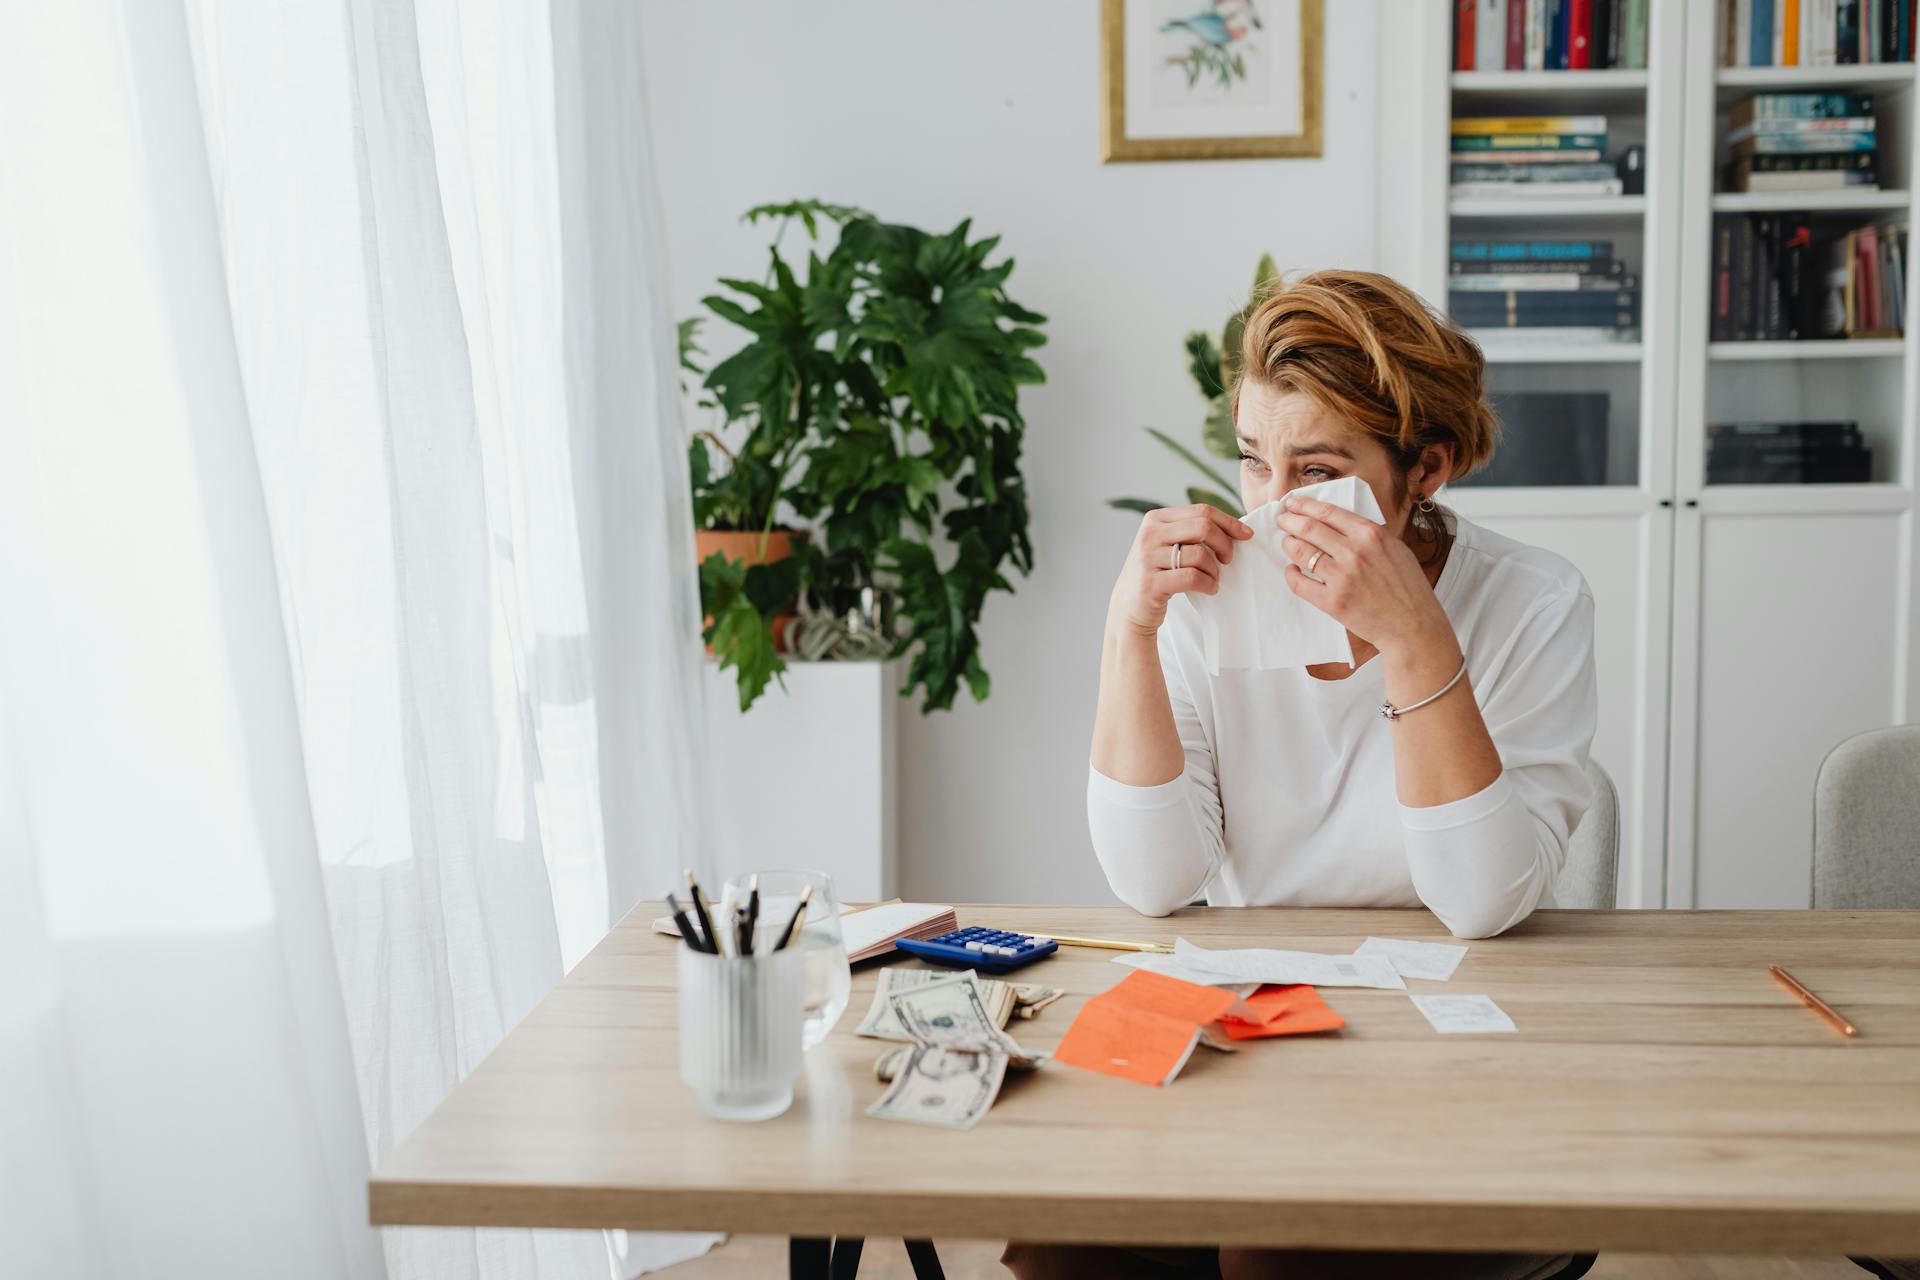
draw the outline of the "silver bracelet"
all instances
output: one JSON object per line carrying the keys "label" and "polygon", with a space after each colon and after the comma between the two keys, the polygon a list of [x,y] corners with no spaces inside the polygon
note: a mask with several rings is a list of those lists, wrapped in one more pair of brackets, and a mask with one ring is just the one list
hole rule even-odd
{"label": "silver bracelet", "polygon": [[1407,706],[1398,708],[1389,703],[1383,703],[1380,708],[1381,715],[1390,721],[1432,703],[1445,695],[1460,681],[1467,671],[1467,661],[1463,655],[1462,664],[1451,679],[1440,689],[1431,695]]}

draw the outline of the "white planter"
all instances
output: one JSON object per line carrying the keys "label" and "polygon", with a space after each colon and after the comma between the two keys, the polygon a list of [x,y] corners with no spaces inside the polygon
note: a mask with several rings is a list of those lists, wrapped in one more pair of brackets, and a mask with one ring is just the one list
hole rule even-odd
{"label": "white planter", "polygon": [[721,672],[710,658],[705,665],[710,765],[719,815],[735,865],[723,871],[805,866],[830,873],[842,903],[886,899],[897,895],[897,814],[895,800],[895,719],[902,668],[899,663],[789,661],[783,684],[773,682],[749,711],[742,715],[733,671]]}

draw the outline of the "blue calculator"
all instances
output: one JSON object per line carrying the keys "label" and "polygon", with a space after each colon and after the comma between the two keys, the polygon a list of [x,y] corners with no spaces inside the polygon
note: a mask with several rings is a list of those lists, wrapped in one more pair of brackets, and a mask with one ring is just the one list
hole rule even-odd
{"label": "blue calculator", "polygon": [[896,940],[895,947],[934,963],[975,969],[989,973],[1003,973],[1044,958],[1058,950],[1059,944],[1054,939],[980,927],[970,927],[922,940],[903,938]]}

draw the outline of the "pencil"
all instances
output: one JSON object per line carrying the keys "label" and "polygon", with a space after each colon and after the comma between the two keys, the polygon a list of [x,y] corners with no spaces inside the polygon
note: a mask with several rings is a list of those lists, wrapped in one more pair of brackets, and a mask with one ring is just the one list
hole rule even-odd
{"label": "pencil", "polygon": [[686,869],[684,873],[689,889],[690,898],[695,915],[714,954],[720,954],[720,938],[715,929],[700,889],[691,869]]}
{"label": "pencil", "polygon": [[1843,1036],[1854,1037],[1858,1034],[1856,1028],[1816,994],[1778,965],[1769,965],[1769,970],[1776,979]]}
{"label": "pencil", "polygon": [[1132,951],[1162,954],[1173,954],[1173,948],[1167,944],[1073,936],[1055,933],[1045,935],[1062,944],[1094,948]]}
{"label": "pencil", "polygon": [[711,953],[712,947],[704,941],[691,922],[673,894],[669,893],[665,899],[682,938],[694,951]]}
{"label": "pencil", "polygon": [[746,921],[745,940],[743,944],[743,953],[752,954],[754,939],[759,911],[760,899],[758,885],[759,875],[756,871],[750,878],[750,885],[746,913]]}
{"label": "pencil", "polygon": [[798,936],[804,923],[807,906],[812,887],[810,884],[804,886],[792,917],[780,934],[773,949],[777,951],[791,945]]}

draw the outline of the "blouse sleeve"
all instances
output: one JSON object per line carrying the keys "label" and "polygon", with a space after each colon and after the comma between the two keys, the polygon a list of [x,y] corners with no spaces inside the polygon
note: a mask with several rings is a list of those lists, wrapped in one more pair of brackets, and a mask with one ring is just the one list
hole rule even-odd
{"label": "blouse sleeve", "polygon": [[1419,897],[1457,937],[1476,938],[1495,936],[1525,919],[1543,900],[1564,862],[1569,836],[1593,798],[1585,770],[1597,716],[1592,597],[1583,591],[1555,595],[1533,610],[1487,669],[1471,672],[1483,719],[1502,760],[1503,773],[1479,793],[1434,807],[1399,807],[1411,877]]}
{"label": "blouse sleeve", "polygon": [[1089,766],[1087,800],[1089,828],[1095,853],[1117,898],[1143,914],[1161,917],[1194,900],[1211,880],[1224,854],[1223,818],[1212,747],[1180,662],[1172,625],[1162,627],[1159,639],[1161,665],[1186,763],[1180,776],[1160,785],[1140,787],[1121,783]]}

